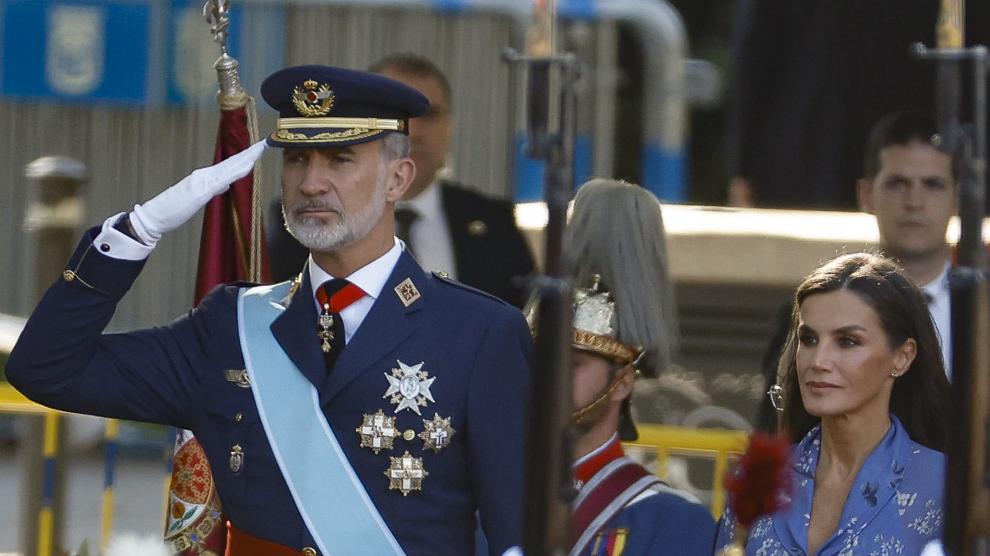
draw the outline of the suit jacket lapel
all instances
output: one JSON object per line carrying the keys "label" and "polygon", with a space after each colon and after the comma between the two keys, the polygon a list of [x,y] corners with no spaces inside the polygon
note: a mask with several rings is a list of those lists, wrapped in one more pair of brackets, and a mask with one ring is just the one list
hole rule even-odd
{"label": "suit jacket lapel", "polygon": [[302,276],[302,283],[284,311],[272,322],[270,329],[282,348],[297,367],[314,386],[319,388],[326,375],[326,364],[317,339],[317,317],[312,288],[307,267],[303,269]]}
{"label": "suit jacket lapel", "polygon": [[456,194],[450,194],[451,185],[441,181],[441,199],[453,246],[458,280],[467,283],[478,283],[476,275],[483,266],[478,264],[477,257],[482,254],[479,250],[472,248],[471,244],[475,238],[466,231],[469,222],[461,203],[457,202]]}
{"label": "suit jacket lapel", "polygon": [[[403,252],[399,260],[368,314],[342,353],[320,389],[320,404],[328,404],[349,383],[360,375],[416,330],[424,317],[420,311],[431,289],[431,284],[417,263],[407,252]],[[419,298],[406,307],[394,289],[406,279],[410,279],[420,294]],[[383,394],[387,383],[383,376]],[[375,369],[384,373],[389,369]]]}

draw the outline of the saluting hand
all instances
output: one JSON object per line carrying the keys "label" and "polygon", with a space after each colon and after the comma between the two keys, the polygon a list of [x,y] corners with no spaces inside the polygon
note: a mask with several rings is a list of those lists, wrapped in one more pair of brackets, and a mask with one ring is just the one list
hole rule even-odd
{"label": "saluting hand", "polygon": [[226,191],[230,185],[251,172],[255,164],[267,147],[265,140],[261,140],[243,151],[212,166],[195,170],[179,182],[143,204],[136,205],[129,216],[131,225],[138,239],[147,246],[153,246],[161,239],[162,235],[179,227],[189,219],[213,197]]}

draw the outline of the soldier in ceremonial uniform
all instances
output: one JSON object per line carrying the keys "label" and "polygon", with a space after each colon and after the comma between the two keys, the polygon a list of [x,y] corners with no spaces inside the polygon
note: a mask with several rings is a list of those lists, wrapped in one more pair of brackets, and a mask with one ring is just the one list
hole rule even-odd
{"label": "soldier in ceremonial uniform", "polygon": [[578,496],[574,504],[575,543],[570,555],[625,556],[654,554],[711,555],[716,526],[708,510],[687,493],[669,487],[625,455],[619,440],[635,440],[638,436],[630,414],[629,401],[637,374],[653,376],[667,364],[673,341],[673,302],[668,278],[661,210],[657,199],[643,188],[623,182],[598,179],[585,184],[576,195],[573,215],[567,231],[567,251],[575,281],[572,356],[574,419],[579,435],[575,444],[577,459],[573,469]]}
{"label": "soldier in ceremonial uniform", "polygon": [[[13,385],[38,403],[69,411],[168,424],[192,430],[205,449],[229,523],[228,554],[235,556],[269,554],[466,554],[472,551],[477,513],[494,555],[519,543],[525,407],[528,402],[530,335],[520,311],[490,296],[421,269],[394,236],[394,205],[413,181],[416,167],[409,157],[408,120],[425,112],[429,103],[419,92],[386,77],[327,66],[300,66],[277,71],[262,84],[262,97],[279,112],[276,129],[266,140],[214,166],[197,171],[129,213],[114,215],[85,235],[63,273],[33,313],[7,363],[7,377]],[[161,235],[183,224],[213,196],[250,171],[267,146],[283,149],[282,190],[289,229],[312,253],[299,277],[272,286],[230,285],[217,288],[197,308],[167,326],[119,334],[101,333]]]}

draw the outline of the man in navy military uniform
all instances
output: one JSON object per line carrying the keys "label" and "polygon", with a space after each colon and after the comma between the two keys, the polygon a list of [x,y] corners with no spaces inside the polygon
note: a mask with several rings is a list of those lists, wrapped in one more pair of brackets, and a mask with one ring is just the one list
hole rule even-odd
{"label": "man in navy military uniform", "polygon": [[[522,315],[508,304],[441,277],[425,274],[394,236],[393,208],[414,179],[415,165],[409,157],[408,118],[422,114],[429,104],[420,93],[386,77],[326,66],[301,66],[278,71],[262,84],[262,96],[279,114],[276,131],[261,143],[215,166],[201,169],[129,213],[116,214],[84,237],[59,281],[51,287],[30,318],[7,364],[7,377],[12,384],[38,403],[69,411],[168,424],[192,430],[205,449],[229,522],[229,554],[466,554],[472,551],[477,512],[494,555],[520,543],[525,407],[528,403],[530,336]],[[312,253],[299,278],[272,286],[229,285],[217,288],[195,309],[168,326],[114,335],[101,333],[157,241],[253,167],[267,146],[283,148],[282,188],[289,229]]]}
{"label": "man in navy military uniform", "polygon": [[[448,159],[454,130],[452,107],[454,99],[449,81],[442,71],[430,60],[414,54],[392,54],[373,64],[369,71],[395,79],[417,90],[426,96],[430,104],[427,112],[409,122],[411,157],[416,165],[416,176],[397,207],[397,235],[407,240],[419,264],[428,269],[448,272],[458,280],[521,307],[526,297],[525,278],[534,271],[534,262],[524,237],[516,225],[513,202],[488,197],[442,177],[442,170]],[[296,274],[308,256],[308,250],[292,237],[282,224],[282,204],[275,200],[269,211],[268,236],[272,275],[277,281]]]}

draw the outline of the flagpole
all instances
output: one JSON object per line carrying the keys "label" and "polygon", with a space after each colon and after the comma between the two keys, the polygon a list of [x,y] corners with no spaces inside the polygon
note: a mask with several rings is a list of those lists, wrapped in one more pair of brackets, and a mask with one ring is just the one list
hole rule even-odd
{"label": "flagpole", "polygon": [[[987,256],[982,230],[985,212],[987,142],[986,101],[988,53],[985,46],[965,47],[965,0],[942,0],[936,29],[937,45],[933,50],[916,43],[915,52],[921,58],[937,61],[936,105],[939,147],[950,156],[958,169],[957,188],[959,200],[960,236],[958,247],[958,264],[949,274],[951,308],[953,369],[951,399],[952,412],[947,438],[947,459],[943,545],[946,553],[952,556],[987,555],[990,544],[990,343],[990,280],[988,276]],[[964,125],[961,110],[963,63],[972,65],[972,125]]]}
{"label": "flagpole", "polygon": [[534,6],[534,23],[527,38],[527,50],[524,55],[509,49],[505,55],[506,61],[525,68],[527,79],[527,156],[545,161],[544,190],[549,220],[545,229],[544,274],[531,282],[533,296],[537,300],[534,327],[536,342],[533,359],[532,399],[530,403],[523,525],[523,549],[526,554],[557,556],[567,554],[573,543],[571,516],[571,503],[575,495],[572,474],[574,429],[570,426],[571,408],[570,336],[571,331],[572,294],[563,253],[563,240],[568,205],[574,190],[573,166],[575,138],[578,62],[574,55],[557,53],[556,4],[554,0],[537,0]]}
{"label": "flagpole", "polygon": [[[219,87],[217,101],[223,111],[245,108],[249,137],[252,144],[259,140],[256,106],[253,98],[248,95],[241,83],[238,70],[239,62],[229,54],[227,44],[230,22],[230,0],[208,0],[203,6],[203,14],[210,27],[213,40],[220,46],[221,54],[213,65],[217,73]],[[250,242],[248,250],[248,280],[257,283],[262,282],[261,248],[262,240],[262,209],[261,188],[257,185],[261,183],[261,167],[259,161],[254,168],[254,184],[251,201]]]}

